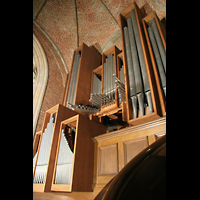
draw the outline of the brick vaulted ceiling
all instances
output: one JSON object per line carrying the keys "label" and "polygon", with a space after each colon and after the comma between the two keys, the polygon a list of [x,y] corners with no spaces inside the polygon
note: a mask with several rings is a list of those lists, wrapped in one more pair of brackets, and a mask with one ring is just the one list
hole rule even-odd
{"label": "brick vaulted ceiling", "polygon": [[[133,2],[133,0],[33,0],[33,20],[35,20],[48,35],[53,41],[59,50],[62,55],[69,70],[70,70],[72,60],[73,52],[77,47],[77,45],[81,45],[83,42],[89,46],[94,45],[101,53],[107,49],[110,45],[115,45],[121,50],[121,42],[119,24],[119,13],[123,10]],[[148,14],[154,10],[161,21],[166,15],[166,0],[135,0],[139,8],[141,8]]]}

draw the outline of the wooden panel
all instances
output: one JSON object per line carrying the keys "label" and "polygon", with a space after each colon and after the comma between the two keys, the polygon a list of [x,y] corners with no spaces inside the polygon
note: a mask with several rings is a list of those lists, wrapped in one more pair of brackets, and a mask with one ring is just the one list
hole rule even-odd
{"label": "wooden panel", "polygon": [[123,142],[124,146],[124,165],[126,164],[134,157],[139,153],[145,148],[148,146],[148,137],[146,136],[147,137],[143,137],[131,140],[125,141]]}
{"label": "wooden panel", "polygon": [[94,121],[90,121],[90,120],[80,115],[79,116],[78,129],[77,136],[77,140],[75,156],[75,164],[74,169],[73,180],[72,191],[92,191],[93,176],[94,164],[94,144],[92,140],[93,137],[97,136],[106,132],[106,127]]}
{"label": "wooden panel", "polygon": [[67,92],[67,86],[69,83],[69,72],[66,76],[65,86],[63,94],[62,103],[60,104],[65,105],[66,105],[67,98],[66,100]]}
{"label": "wooden panel", "polygon": [[57,192],[44,193],[38,192],[33,192],[33,200],[93,200],[97,194],[96,192],[95,194],[92,192],[77,192],[67,193],[61,192],[63,193]]}
{"label": "wooden panel", "polygon": [[36,133],[34,137],[33,146],[33,159],[38,149],[41,136],[42,132],[40,131]]}
{"label": "wooden panel", "polygon": [[118,173],[118,155],[117,144],[111,144],[113,145],[99,147],[99,175],[109,175]]}
{"label": "wooden panel", "polygon": [[83,43],[83,47],[81,53],[80,67],[79,70],[77,80],[78,80],[77,85],[75,96],[75,104],[78,105],[80,104],[87,105],[89,104],[90,95],[91,77],[92,70],[99,66],[101,63],[101,55],[97,53],[99,52],[93,47],[89,47]]}
{"label": "wooden panel", "polygon": [[71,185],[69,184],[52,184],[51,189],[51,191],[55,191],[53,192],[58,191],[67,192],[71,191]]}
{"label": "wooden panel", "polygon": [[[110,154],[110,146],[112,151],[115,156],[115,166],[115,170],[117,172],[116,167],[118,163],[118,171],[122,169],[126,163],[131,157],[135,156],[136,152],[138,153],[151,143],[155,142],[155,136],[166,132],[166,117],[163,117],[156,120],[142,124],[134,126],[127,127],[116,131],[103,134],[92,139],[95,143],[95,171],[93,181],[94,179],[94,191],[98,191],[105,186],[108,182],[113,176],[115,174],[101,174],[106,172],[104,169],[103,173],[101,168],[107,167],[106,164],[107,161],[103,163],[99,163],[103,160],[101,158],[102,156],[102,148],[103,150],[103,154]],[[113,166],[110,163],[108,167]],[[131,146],[135,144],[137,146]],[[118,157],[116,159],[116,153]],[[106,173],[112,173],[107,171]],[[110,155],[105,155],[108,156]]]}

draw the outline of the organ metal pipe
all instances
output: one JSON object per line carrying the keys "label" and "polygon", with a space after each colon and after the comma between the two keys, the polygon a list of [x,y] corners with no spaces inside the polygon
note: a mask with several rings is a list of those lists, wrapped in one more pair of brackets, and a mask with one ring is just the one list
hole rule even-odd
{"label": "organ metal pipe", "polygon": [[155,35],[156,42],[158,46],[158,47],[161,57],[165,71],[166,74],[166,54],[164,49],[163,44],[161,40],[159,32],[157,27],[156,22],[154,18],[152,18],[151,21],[151,23],[154,35]]}
{"label": "organ metal pipe", "polygon": [[144,114],[144,100],[142,79],[141,77],[140,68],[139,64],[137,51],[136,47],[134,34],[132,25],[132,21],[131,18],[127,19],[128,29],[128,30],[130,42],[131,52],[133,64],[134,74],[135,82],[136,92],[139,104],[139,107],[141,115],[142,117]]}
{"label": "organ metal pipe", "polygon": [[72,103],[73,95],[74,91],[73,90],[75,82],[76,71],[78,59],[78,51],[76,51],[75,57],[76,59],[74,65],[73,71],[72,84],[70,84],[71,92],[70,103]]}
{"label": "organ metal pipe", "polygon": [[100,102],[100,106],[102,106],[103,101],[103,97],[102,96],[99,92],[97,95],[98,98],[99,96]]}
{"label": "organ metal pipe", "polygon": [[96,75],[97,79],[97,83],[98,89],[97,88],[98,92],[96,93],[101,93],[101,81]]}
{"label": "organ metal pipe", "polygon": [[[77,110],[83,112],[87,114],[93,114],[99,111],[99,109],[97,108],[86,107],[88,108],[84,107],[83,109],[81,105],[77,106],[78,105],[69,103],[70,107],[71,105],[72,110],[76,109]],[[90,99],[89,101],[91,101]]]}
{"label": "organ metal pipe", "polygon": [[97,87],[96,74],[94,72],[93,77],[93,93],[96,93],[97,91],[96,87]]}
{"label": "organ metal pipe", "polygon": [[164,91],[165,97],[166,95],[166,77],[162,63],[158,49],[158,47],[157,47],[153,32],[151,27],[148,27],[148,32],[150,39],[154,54],[158,69],[161,81],[161,84]]}
{"label": "organ metal pipe", "polygon": [[78,74],[80,62],[80,57],[81,57],[79,53],[78,55],[78,59],[76,68],[75,77],[74,83],[75,81],[74,85],[73,90],[72,103],[73,105],[75,100],[75,95],[77,83]]}
{"label": "organ metal pipe", "polygon": [[133,66],[132,61],[130,45],[128,32],[128,28],[126,27],[124,27],[124,35],[125,39],[126,53],[127,57],[128,71],[129,80],[130,90],[130,95],[132,102],[133,111],[134,115],[134,118],[137,118],[137,101],[136,101],[137,99],[135,95],[136,95],[135,83],[134,76]]}
{"label": "organ metal pipe", "polygon": [[94,102],[96,105],[100,106],[101,101],[100,100],[97,96],[95,92],[94,95],[93,93],[91,98],[93,103]]}
{"label": "organ metal pipe", "polygon": [[73,157],[73,153],[70,148],[67,140],[64,133],[64,129],[62,129],[60,144],[59,152],[58,157],[56,169],[56,174],[55,183],[58,184],[70,184],[72,168]]}
{"label": "organ metal pipe", "polygon": [[[152,92],[148,91],[146,93],[148,104],[149,105],[153,105],[152,102],[151,93]],[[152,113],[153,111],[153,106],[149,106],[149,112]]]}
{"label": "organ metal pipe", "polygon": [[73,101],[75,92],[74,90],[76,82],[77,67],[79,60],[79,53],[80,52],[76,51],[75,56],[75,61],[74,63],[72,75],[71,79],[70,90],[71,95],[70,96],[69,102],[73,104]]}
{"label": "organ metal pipe", "polygon": [[122,64],[121,69],[119,72],[120,74],[120,79],[123,84],[124,82],[124,68]]}
{"label": "organ metal pipe", "polygon": [[111,84],[111,77],[110,79],[111,75],[111,68],[112,70],[111,63],[112,65],[111,61],[112,62],[111,58],[111,54],[108,54],[108,67],[107,65],[108,71],[108,96],[110,99],[111,95],[110,97],[110,92],[111,86],[110,88]]}
{"label": "organ metal pipe", "polygon": [[74,73],[77,60],[77,57],[78,51],[76,51],[75,54],[73,66],[71,73],[70,88],[69,89],[67,102],[70,102],[71,103],[72,89],[72,87],[74,79]]}
{"label": "organ metal pipe", "polygon": [[47,125],[47,127],[44,132],[42,136],[42,138],[39,153],[37,162],[36,167],[34,181],[34,183],[44,183],[44,179],[45,179],[46,172],[49,156],[49,155],[51,144],[52,137],[54,125],[53,114],[51,114],[49,122]]}
{"label": "organ metal pipe", "polygon": [[113,99],[113,93],[112,82],[113,76],[112,78],[113,70],[113,58],[111,53],[110,61],[111,59],[110,63],[111,61],[110,70],[110,95],[111,97],[109,98]]}
{"label": "organ metal pipe", "polygon": [[153,108],[152,99],[148,99],[152,96],[146,93],[151,90],[150,89],[149,82],[146,69],[146,64],[144,58],[143,49],[142,51],[142,46],[141,42],[138,28],[135,14],[135,10],[133,8],[131,11],[131,16],[133,28],[134,33],[135,37],[136,43],[137,48],[139,57],[140,65],[142,73],[144,89],[146,95],[149,108],[150,111],[153,112]]}
{"label": "organ metal pipe", "polygon": [[113,76],[113,73],[115,76],[115,64],[114,55],[112,55],[112,64],[113,62],[112,68],[113,70],[111,78],[112,79],[112,83],[113,95],[113,99],[117,98],[115,96],[115,80]]}
{"label": "organ metal pipe", "polygon": [[110,102],[111,102],[111,100],[107,95],[103,94],[102,95],[104,99],[105,103],[104,105]]}
{"label": "organ metal pipe", "polygon": [[104,70],[105,74],[104,72],[105,84],[105,92],[104,92],[107,96],[108,84],[108,77],[107,79],[108,73],[107,69],[108,61],[107,63],[108,58],[106,58],[106,62],[104,64]]}
{"label": "organ metal pipe", "polygon": [[105,94],[107,94],[107,84],[108,86],[107,82],[108,84],[107,75],[108,75],[107,68],[107,59],[106,57],[106,62],[104,63],[105,69]]}
{"label": "organ metal pipe", "polygon": [[125,86],[123,82],[115,75],[112,76],[116,79],[115,82],[115,83],[119,83],[124,89],[125,87]]}

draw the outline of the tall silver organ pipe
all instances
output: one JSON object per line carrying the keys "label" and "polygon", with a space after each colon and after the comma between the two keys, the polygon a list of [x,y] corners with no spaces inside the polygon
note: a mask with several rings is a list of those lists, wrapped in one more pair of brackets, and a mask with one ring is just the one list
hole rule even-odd
{"label": "tall silver organ pipe", "polygon": [[159,33],[158,28],[156,24],[156,22],[154,18],[152,18],[151,21],[152,28],[156,41],[161,57],[161,58],[165,71],[166,74],[166,54],[164,49],[163,44],[161,40],[160,34]]}
{"label": "tall silver organ pipe", "polygon": [[[115,79],[115,84],[117,84],[117,87],[119,95],[119,103],[120,103],[126,100],[125,90],[125,86],[124,82],[123,82],[119,79],[118,78],[114,73],[113,76]],[[120,76],[123,77],[123,76],[124,75]]]}
{"label": "tall silver organ pipe", "polygon": [[70,184],[71,180],[72,167],[73,161],[73,153],[69,146],[67,139],[65,136],[64,129],[62,129],[60,145],[58,157],[57,163],[56,170],[55,184]]}
{"label": "tall silver organ pipe", "polygon": [[132,23],[130,17],[128,20],[127,18],[128,30],[130,42],[131,52],[133,64],[134,73],[135,83],[137,97],[138,99],[139,107],[141,115],[142,117],[144,114],[144,93],[143,89],[142,80],[140,69],[139,63],[137,50],[136,48],[135,39],[133,31]]}
{"label": "tall silver organ pipe", "polygon": [[112,54],[108,54],[108,58],[107,56],[106,61],[104,64],[104,78],[103,76],[104,82],[103,93],[111,99],[111,101],[115,99],[115,80],[112,75],[115,74],[114,61],[114,55]]}
{"label": "tall silver organ pipe", "polygon": [[156,41],[154,35],[154,34],[151,27],[148,27],[148,33],[150,40],[153,51],[155,58],[158,70],[159,75],[161,82],[161,84],[166,98],[166,76],[163,65],[161,59],[158,47],[156,43]]}
{"label": "tall silver organ pipe", "polygon": [[133,113],[133,118],[137,118],[137,113],[138,113],[137,109],[139,108],[141,116],[142,116],[146,113],[144,113],[144,109],[148,104],[149,108],[149,112],[152,113],[153,111],[153,107],[150,88],[147,72],[146,67],[146,65],[142,48],[141,39],[139,33],[139,31],[136,19],[135,11],[133,8],[131,11],[131,18],[127,19],[127,27],[124,27],[124,31],[125,47],[127,58],[127,64],[129,81],[130,91],[130,97],[132,101]]}
{"label": "tall silver organ pipe", "polygon": [[120,78],[121,82],[124,84],[125,83],[124,80],[124,66],[122,65],[119,70]]}
{"label": "tall silver organ pipe", "polygon": [[[74,100],[75,96],[75,93],[77,84],[77,80],[79,68],[80,62],[80,52],[78,51],[76,51],[74,59],[73,67],[71,77],[70,83],[70,87],[69,89],[67,103],[69,103],[73,104],[75,99]],[[68,104],[67,107],[69,107]]]}
{"label": "tall silver organ pipe", "polygon": [[[54,125],[54,119],[53,114],[51,114],[49,122],[47,125],[47,127],[44,132],[42,136],[42,137],[39,153],[37,162],[36,167],[34,179],[34,183],[44,183],[47,167],[49,156],[51,144],[52,137]],[[37,155],[37,153],[33,159],[33,163],[35,163],[35,158]]]}
{"label": "tall silver organ pipe", "polygon": [[93,93],[101,93],[101,81],[95,73],[93,75]]}
{"label": "tall silver organ pipe", "polygon": [[[115,76],[114,54],[109,54],[108,55],[104,64],[103,73],[103,94],[101,94],[101,89],[100,91],[95,93],[93,89],[93,93],[91,93],[90,100],[89,100],[92,104],[92,106],[99,108],[104,105],[112,103],[116,98],[115,95],[115,78],[113,77],[113,73]],[[99,87],[98,86],[94,86],[96,79],[93,79],[93,88]]]}
{"label": "tall silver organ pipe", "polygon": [[115,79],[115,84],[117,84],[117,87],[119,95],[119,103],[123,103],[121,102],[126,101],[125,89],[124,74],[124,68],[123,63],[119,68],[119,73],[120,79],[119,79],[115,76],[113,74],[113,76]]}
{"label": "tall silver organ pipe", "polygon": [[136,44],[139,58],[141,70],[142,72],[143,82],[144,90],[146,95],[147,101],[149,108],[149,112],[152,113],[153,111],[153,106],[152,102],[151,93],[150,89],[149,82],[146,69],[146,65],[142,48],[141,39],[140,39],[138,27],[136,19],[135,11],[133,8],[131,11],[131,18],[133,27],[133,31],[135,36]]}
{"label": "tall silver organ pipe", "polygon": [[132,102],[133,112],[134,118],[137,118],[137,103],[136,90],[134,74],[133,65],[131,54],[130,42],[128,32],[128,28],[126,27],[124,27],[124,31],[125,43],[127,59],[128,71],[129,81],[130,91],[130,95]]}

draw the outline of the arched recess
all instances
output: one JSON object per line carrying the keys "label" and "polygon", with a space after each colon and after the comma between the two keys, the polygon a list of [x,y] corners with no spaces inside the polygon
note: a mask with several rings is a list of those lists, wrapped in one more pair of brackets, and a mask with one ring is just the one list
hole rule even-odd
{"label": "arched recess", "polygon": [[48,78],[48,65],[46,55],[44,51],[42,46],[37,38],[33,32],[33,59],[35,63],[35,67],[37,68],[37,73],[33,86],[33,138],[37,124],[38,119],[44,96],[47,84]]}

